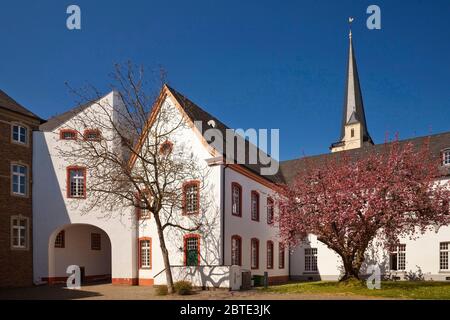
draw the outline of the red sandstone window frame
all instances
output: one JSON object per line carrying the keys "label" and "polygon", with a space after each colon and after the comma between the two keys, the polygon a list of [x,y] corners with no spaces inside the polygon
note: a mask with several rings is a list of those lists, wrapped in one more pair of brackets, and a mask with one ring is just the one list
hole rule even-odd
{"label": "red sandstone window frame", "polygon": [[[66,168],[66,178],[67,198],[74,199],[86,199],[87,195],[86,185],[87,175],[87,171],[85,167],[79,166],[70,166]],[[73,196],[71,195],[70,182],[70,172],[73,170],[81,170],[83,173],[83,178],[84,176],[83,182],[84,186],[83,187],[83,196]]]}
{"label": "red sandstone window frame", "polygon": [[195,234],[191,233],[183,236],[183,240],[184,248],[183,247],[184,255],[184,266],[187,266],[187,240],[191,238],[196,238],[197,240],[197,258],[198,256],[197,266],[199,266],[201,257],[200,258],[201,237],[199,234]]}
{"label": "red sandstone window frame", "polygon": [[148,209],[146,210],[147,212],[146,214],[142,214],[143,209],[140,207],[141,197],[142,192],[150,194],[148,190],[145,190],[141,192],[141,194],[137,192],[135,194],[135,200],[136,202],[135,211],[138,222],[140,220],[147,220],[151,218],[151,213]]}
{"label": "red sandstone window frame", "polygon": [[[190,181],[184,182],[182,188],[183,192],[182,203],[182,214],[187,216],[199,214],[200,210],[200,181],[196,180],[192,180]],[[197,201],[196,210],[189,212],[187,210],[187,188],[195,185],[197,189],[197,196],[196,203]]]}
{"label": "red sandstone window frame", "polygon": [[[251,220],[254,221],[259,222],[260,220],[260,196],[258,192],[254,190],[251,191],[250,202],[250,210]],[[257,200],[256,205],[256,217],[253,216],[253,198],[255,195]]]}
{"label": "red sandstone window frame", "polygon": [[[140,237],[138,240],[138,255],[139,269],[146,270],[151,270],[152,268],[152,256],[153,252],[152,243],[152,238],[150,237]],[[143,266],[142,261],[142,243],[145,241],[149,241],[149,266]]]}
{"label": "red sandstone window frame", "polygon": [[[231,187],[231,211],[232,215],[238,217],[242,217],[242,186],[238,183],[236,182],[232,182]],[[234,190],[236,187],[239,191],[239,205],[237,209],[238,210],[237,213],[235,213],[233,212],[234,202]]]}
{"label": "red sandstone window frame", "polygon": [[159,153],[164,156],[167,156],[172,153],[173,149],[173,143],[171,141],[167,140],[166,139],[159,147]]}
{"label": "red sandstone window frame", "polygon": [[[101,131],[98,129],[85,129],[83,133],[83,140],[86,141],[101,141]],[[94,133],[98,136],[95,138],[88,138],[88,135]]]}
{"label": "red sandstone window frame", "polygon": [[[273,269],[274,267],[274,245],[273,241],[269,240],[266,245],[266,261],[267,269]],[[271,249],[271,253],[269,256],[269,246]],[[271,264],[268,263],[271,261]],[[270,260],[269,258],[270,256]]]}
{"label": "red sandstone window frame", "polygon": [[[254,270],[259,269],[259,250],[260,242],[258,238],[252,238],[250,244],[250,260],[251,269]],[[254,259],[253,252],[253,246],[254,242],[256,245],[256,265],[253,265],[253,257]]]}
{"label": "red sandstone window frame", "polygon": [[[78,138],[78,132],[76,130],[72,129],[61,129],[59,132],[59,136],[60,140],[77,140]],[[70,133],[74,134],[73,138],[65,138],[64,135],[66,133]]]}
{"label": "red sandstone window frame", "polygon": [[[238,235],[233,235],[231,238],[231,264],[234,265],[242,266],[242,237]],[[239,245],[238,248],[239,252],[239,256],[237,257],[238,263],[236,264],[232,262],[234,262],[233,259],[234,252],[233,251],[233,243],[234,241],[238,241]]]}

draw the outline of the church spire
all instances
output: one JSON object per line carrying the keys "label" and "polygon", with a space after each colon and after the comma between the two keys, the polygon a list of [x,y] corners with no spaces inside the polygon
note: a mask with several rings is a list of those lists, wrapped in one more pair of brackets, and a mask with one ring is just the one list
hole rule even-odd
{"label": "church spire", "polygon": [[349,18],[350,27],[349,36],[349,48],[346,81],[345,95],[341,128],[340,141],[331,145],[331,151],[339,151],[361,147],[365,144],[373,144],[373,143],[368,131],[366,121],[362,96],[353,44],[351,25],[353,18]]}

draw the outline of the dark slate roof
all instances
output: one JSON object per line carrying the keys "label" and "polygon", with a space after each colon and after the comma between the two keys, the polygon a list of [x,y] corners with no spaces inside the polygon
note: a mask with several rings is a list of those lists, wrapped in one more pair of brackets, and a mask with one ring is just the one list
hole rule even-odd
{"label": "dark slate roof", "polygon": [[45,132],[48,131],[52,131],[68,120],[84,110],[91,105],[92,105],[93,101],[84,104],[73,108],[61,114],[52,117],[44,123],[39,127],[40,130]]}
{"label": "dark slate roof", "polygon": [[[215,123],[215,128],[221,132],[223,138],[222,145],[225,146],[226,134],[226,130],[230,128],[218,119],[207,112],[185,96],[169,86],[166,86],[178,101],[192,121],[200,121],[202,124],[202,134],[207,130],[213,128],[207,123],[212,119]],[[259,151],[259,149],[247,140],[245,140],[245,146],[246,156],[245,154],[246,163],[242,165],[251,171],[257,174],[271,182],[279,183],[283,182],[283,179],[279,170],[278,170],[277,174],[270,176],[265,176],[261,175],[261,168],[266,167],[266,165],[259,163],[254,164],[248,163],[249,158],[248,154],[251,149]],[[227,149],[220,153],[231,159],[237,159],[235,155],[236,155],[237,144],[235,143],[234,155],[227,154]],[[215,147],[220,152],[221,146],[211,141],[211,145]],[[238,135],[234,135],[234,139],[243,139]],[[276,161],[273,158],[272,161]]]}
{"label": "dark slate roof", "polygon": [[[292,182],[295,177],[303,170],[307,170],[313,168],[320,168],[320,166],[325,164],[329,160],[336,159],[344,154],[348,155],[350,159],[356,159],[361,158],[371,153],[377,152],[381,152],[385,145],[386,144],[378,144],[376,145],[366,145],[361,148],[338,152],[318,155],[280,162],[281,172],[285,182],[288,183]],[[443,150],[450,148],[450,131],[442,133],[426,136],[398,141],[402,144],[412,142],[417,147],[421,146],[429,138],[431,154],[435,157],[440,157]],[[450,166],[443,167],[442,165],[441,170],[443,176],[450,176]]]}
{"label": "dark slate roof", "polygon": [[[358,121],[361,123],[363,130],[363,141],[365,142],[372,143],[372,140],[368,131],[366,120],[364,107],[362,94],[360,84],[355,54],[352,41],[352,37],[350,35],[349,54],[347,66],[346,83],[344,96],[344,100],[342,120],[341,127],[340,140],[344,139],[345,131],[345,125],[351,121],[353,122]],[[350,82],[354,82],[355,110],[349,110],[354,112],[352,119],[347,119],[347,108],[350,107],[348,103],[348,87]],[[353,77],[350,76],[350,65],[353,69]]]}
{"label": "dark slate roof", "polygon": [[0,108],[2,108],[30,117],[37,119],[42,121],[42,119],[38,116],[27,109],[21,105],[5,93],[4,91],[0,90]]}

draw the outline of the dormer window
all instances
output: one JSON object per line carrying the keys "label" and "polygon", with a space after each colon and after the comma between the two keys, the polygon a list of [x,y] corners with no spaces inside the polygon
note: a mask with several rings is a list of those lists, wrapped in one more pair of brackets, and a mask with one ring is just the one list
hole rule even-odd
{"label": "dormer window", "polygon": [[68,129],[64,129],[60,131],[60,139],[63,140],[76,140],[77,138],[77,132],[74,130]]}
{"label": "dormer window", "polygon": [[442,152],[443,158],[443,165],[446,166],[450,166],[450,148],[448,149],[447,149]]}
{"label": "dormer window", "polygon": [[83,134],[84,140],[89,141],[99,141],[101,137],[100,131],[97,129],[86,129]]}

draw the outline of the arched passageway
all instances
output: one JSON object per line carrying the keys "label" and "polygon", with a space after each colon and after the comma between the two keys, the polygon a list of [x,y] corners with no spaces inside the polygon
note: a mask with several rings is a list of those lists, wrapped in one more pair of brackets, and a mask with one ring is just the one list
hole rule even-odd
{"label": "arched passageway", "polygon": [[82,283],[89,283],[99,281],[111,281],[111,242],[106,232],[95,226],[87,224],[69,224],[56,229],[51,235],[49,239],[48,249],[49,257],[49,266],[47,282],[50,284],[63,283],[67,280],[68,274],[66,273],[67,269],[70,265],[76,265],[80,267]]}

